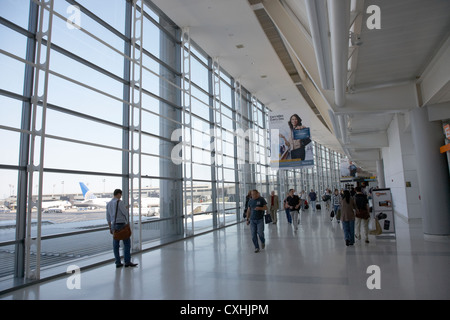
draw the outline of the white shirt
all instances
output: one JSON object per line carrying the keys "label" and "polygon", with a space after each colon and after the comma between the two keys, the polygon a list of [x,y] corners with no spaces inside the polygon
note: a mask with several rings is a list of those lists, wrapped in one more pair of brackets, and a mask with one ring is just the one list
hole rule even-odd
{"label": "white shirt", "polygon": [[[116,208],[117,206],[116,204],[118,200],[117,198],[113,198],[110,202],[107,203],[106,210],[106,218],[108,223],[114,224],[116,212]],[[128,210],[127,210],[123,201],[120,201],[119,204],[117,215],[116,223],[127,223],[128,221]]]}

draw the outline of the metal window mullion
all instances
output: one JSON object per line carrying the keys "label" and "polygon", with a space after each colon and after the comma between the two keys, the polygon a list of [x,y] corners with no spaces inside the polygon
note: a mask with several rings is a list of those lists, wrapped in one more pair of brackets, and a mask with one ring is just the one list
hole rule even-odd
{"label": "metal window mullion", "polygon": [[[132,46],[131,75],[130,83],[131,91],[131,124],[130,128],[131,134],[131,146],[130,150],[131,156],[131,161],[130,165],[131,169],[130,186],[131,190],[130,195],[130,223],[135,230],[134,217],[134,208],[137,202],[138,208],[138,237],[136,237],[136,231],[132,233],[133,250],[140,250],[142,243],[142,227],[141,223],[142,211],[142,193],[141,195],[142,187],[141,171],[142,169],[142,67],[143,17],[143,9],[142,0],[133,0],[132,36],[131,41]],[[136,178],[138,181],[138,186],[137,199],[135,199],[135,188],[134,184]],[[137,171],[135,168],[135,159],[137,156]],[[139,57],[135,57],[138,50]],[[136,133],[138,134],[137,139],[134,138]],[[140,2],[139,9],[137,3]],[[140,42],[139,46],[136,44]]]}
{"label": "metal window mullion", "polygon": [[[193,163],[192,158],[193,154],[192,145],[192,116],[191,101],[192,97],[191,86],[191,53],[189,27],[184,27],[181,34],[182,40],[182,77],[182,99],[183,107],[182,112],[183,132],[182,132],[184,177],[183,182],[184,183],[183,190],[184,199],[183,200],[183,207],[185,211],[184,223],[185,225],[185,236],[192,236],[194,233],[194,221],[193,188]],[[187,204],[188,194],[190,198],[190,213],[188,213],[188,208]],[[191,225],[189,229],[188,225],[188,219],[191,218]],[[190,171],[189,179],[186,175],[188,168]]]}
{"label": "metal window mullion", "polygon": [[257,189],[261,192],[262,185],[261,180],[260,155],[259,150],[260,142],[259,129],[259,125],[257,121],[258,119],[258,115],[257,100],[256,98],[253,94],[251,97],[251,106],[253,114],[253,126],[252,135],[257,139],[252,139],[253,141],[253,147],[254,153],[253,151],[250,155],[251,157],[252,153],[255,157],[253,162],[254,162],[256,170],[255,171],[256,177]]}
{"label": "metal window mullion", "polygon": [[[28,193],[27,193],[29,154],[30,148],[30,135],[32,111],[31,98],[33,93],[34,73],[34,67],[25,64],[24,83],[24,87],[22,101],[22,107],[21,130],[25,130],[20,133],[18,180],[17,197],[15,249],[14,266],[14,278],[24,278],[26,270],[26,255],[27,213]],[[34,62],[36,51],[36,39],[35,35],[37,30],[39,12],[38,7],[32,0],[30,3],[28,28],[27,32],[32,35],[27,35],[26,59]],[[16,99],[19,97],[13,97]]]}
{"label": "metal window mullion", "polygon": [[[238,138],[235,133],[233,139],[234,151],[235,185],[235,204],[237,209],[236,212],[236,221],[240,221],[240,195],[242,192],[240,177],[239,171],[238,148]],[[231,90],[231,105],[233,125],[233,129],[236,134],[237,131],[237,116],[236,105],[235,90]],[[233,78],[231,79],[233,87],[234,85]]]}
{"label": "metal window mullion", "polygon": [[270,135],[268,125],[268,113],[267,108],[263,105],[262,104],[263,124],[263,142],[264,156],[263,154],[265,173],[265,183],[268,187],[268,196],[270,193],[270,184],[271,184],[269,176],[270,160],[269,148],[271,145],[269,138],[270,140]]}
{"label": "metal window mullion", "polygon": [[[237,149],[236,153],[238,176],[238,182],[240,186],[239,191],[239,202],[245,204],[246,190],[246,186],[245,163],[245,136],[236,135],[236,139]],[[244,130],[243,116],[242,112],[241,99],[241,85],[239,80],[235,80],[233,86],[234,84],[234,95],[235,111],[237,119],[236,120],[236,125],[239,124],[241,130]]]}
{"label": "metal window mullion", "polygon": [[[215,119],[214,120],[214,128],[215,134],[214,138],[215,144],[215,160],[214,165],[216,169],[217,175],[216,173],[216,186],[220,186],[219,191],[220,189],[219,195],[222,199],[222,213],[219,206],[218,208],[219,224],[220,228],[225,225],[225,199],[224,191],[225,187],[224,168],[224,159],[223,155],[224,151],[223,138],[223,127],[222,120],[221,99],[220,76],[220,67],[219,60],[217,57],[213,59],[212,71],[213,83],[213,106]],[[222,216],[223,214],[223,221],[219,221]],[[217,160],[221,163],[218,165]],[[222,177],[219,179],[217,179],[218,176]],[[219,175],[219,170],[221,174]]]}
{"label": "metal window mullion", "polygon": [[[39,7],[39,24],[36,36],[37,42],[36,57],[35,82],[33,94],[31,99],[32,105],[32,128],[31,139],[30,160],[31,164],[28,167],[29,180],[28,191],[27,226],[27,230],[25,242],[26,244],[25,267],[25,277],[28,279],[40,279],[41,232],[42,212],[43,176],[44,160],[45,136],[48,86],[50,54],[51,50],[51,35],[53,16],[53,0],[47,2],[34,0]],[[38,171],[39,173],[38,195],[36,204],[32,202],[33,180],[33,174]],[[35,204],[37,207],[37,234],[35,239],[32,239],[31,233],[32,219],[32,209]],[[36,128],[37,116],[39,104],[38,103],[39,99],[42,99],[41,129],[37,132]],[[36,244],[36,264],[35,271],[31,270],[31,246]],[[39,163],[38,167],[34,164],[36,147],[35,144],[37,136],[40,136]],[[45,35],[47,36],[47,43],[45,57],[45,62],[41,63],[42,48],[43,46],[42,40]],[[41,70],[44,74],[43,95],[39,97],[39,83]],[[48,23],[46,32],[43,32],[44,14],[48,9]]]}

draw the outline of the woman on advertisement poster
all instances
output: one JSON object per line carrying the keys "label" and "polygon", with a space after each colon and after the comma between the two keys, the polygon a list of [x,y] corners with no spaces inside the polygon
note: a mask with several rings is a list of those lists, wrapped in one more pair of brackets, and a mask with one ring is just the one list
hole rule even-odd
{"label": "woman on advertisement poster", "polygon": [[293,114],[290,118],[288,123],[290,130],[290,135],[288,140],[284,135],[280,133],[280,137],[285,141],[285,145],[290,149],[290,159],[297,159],[304,160],[306,152],[305,153],[305,148],[311,141],[309,134],[309,128],[302,125],[302,120],[297,114]]}

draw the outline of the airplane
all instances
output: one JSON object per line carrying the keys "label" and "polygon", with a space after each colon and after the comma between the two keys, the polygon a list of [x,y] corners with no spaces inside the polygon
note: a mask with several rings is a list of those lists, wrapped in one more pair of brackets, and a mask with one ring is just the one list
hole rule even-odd
{"label": "airplane", "polygon": [[143,208],[154,207],[159,207],[160,205],[160,198],[158,197],[142,197],[141,200],[141,205]]}
{"label": "airplane", "polygon": [[158,213],[159,213],[160,205],[160,198],[158,197],[142,197],[141,200],[141,208],[142,208],[147,210],[147,215],[154,215]]}
{"label": "airplane", "polygon": [[42,209],[49,209],[53,208],[55,209],[59,209],[62,211],[66,210],[68,208],[72,207],[72,205],[69,201],[63,200],[55,200],[53,201],[43,201],[41,205]]}
{"label": "airplane", "polygon": [[89,189],[83,182],[79,182],[84,198],[84,200],[78,202],[74,202],[73,206],[82,207],[89,207],[106,208],[107,203],[111,201],[111,199],[109,198],[97,198],[93,192],[89,190]]}

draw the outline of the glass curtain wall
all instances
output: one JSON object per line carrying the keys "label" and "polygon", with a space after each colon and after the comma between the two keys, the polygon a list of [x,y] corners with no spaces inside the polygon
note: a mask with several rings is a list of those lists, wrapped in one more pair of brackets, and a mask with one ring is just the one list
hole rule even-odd
{"label": "glass curtain wall", "polygon": [[246,193],[255,187],[266,197],[273,189],[283,198],[289,188],[322,191],[328,187],[338,187],[340,154],[314,143],[315,165],[313,169],[274,171],[269,167],[268,109],[220,66],[220,59],[208,56],[190,37],[188,29],[180,29],[149,1],[107,0],[1,0],[0,5],[0,136],[3,150],[0,154],[0,280],[16,278],[39,279],[72,264],[83,266],[112,258],[112,244],[106,221],[106,205],[116,188],[123,189],[123,201],[129,205],[133,227],[133,252],[241,222]]}

